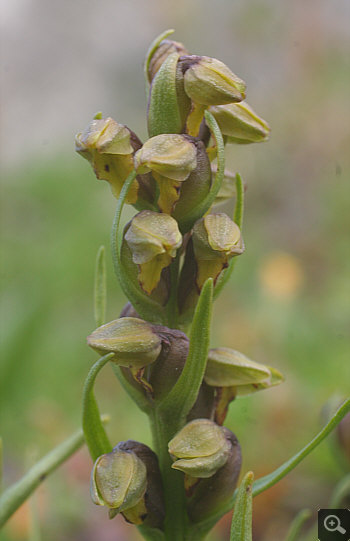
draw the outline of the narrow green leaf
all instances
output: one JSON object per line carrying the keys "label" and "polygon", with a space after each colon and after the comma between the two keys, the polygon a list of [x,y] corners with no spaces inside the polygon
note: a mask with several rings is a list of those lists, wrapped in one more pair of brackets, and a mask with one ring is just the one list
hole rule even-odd
{"label": "narrow green leaf", "polygon": [[234,512],[231,524],[230,537],[230,541],[252,541],[252,489],[254,477],[253,472],[248,472],[243,479],[238,490],[234,508]]}
{"label": "narrow green leaf", "polygon": [[151,85],[147,116],[148,120],[148,126],[149,138],[161,134],[181,133],[182,127],[182,120],[178,103],[176,87],[176,70],[179,57],[179,53],[173,53],[166,58],[153,80]]}
{"label": "narrow green leaf", "polygon": [[83,393],[83,406],[82,425],[86,443],[93,461],[103,454],[110,452],[112,448],[102,422],[94,394],[93,389],[97,375],[100,371],[109,361],[113,357],[113,353],[109,353],[98,360],[91,368],[85,382]]}
{"label": "narrow green leaf", "polygon": [[168,29],[155,38],[151,44],[146,54],[144,66],[144,72],[146,91],[146,95],[148,99],[148,91],[149,87],[148,74],[148,70],[151,59],[156,50],[162,41],[165,39],[175,31],[174,29]]}
{"label": "narrow green leaf", "polygon": [[49,474],[55,470],[82,446],[84,442],[84,436],[82,430],[80,430],[46,455],[36,464],[17,482],[4,491],[0,498],[0,529],[13,514],[34,491],[42,481],[44,481]]}
{"label": "narrow green leaf", "polygon": [[343,501],[346,497],[350,497],[350,474],[347,474],[344,478],[339,481],[335,488],[330,501],[329,507],[333,509],[340,508]]}
{"label": "narrow green leaf", "polygon": [[208,355],[210,340],[210,328],[212,308],[213,282],[210,277],[205,283],[202,289],[195,311],[190,336],[190,340],[189,353],[183,370],[180,377],[170,392],[159,405],[159,410],[165,417],[173,419],[175,424],[182,426],[183,421],[195,402],[203,379]]}
{"label": "narrow green leaf", "polygon": [[286,537],[285,541],[300,541],[300,534],[303,526],[306,521],[310,518],[311,514],[312,514],[310,510],[306,509],[305,509],[301,511],[300,511],[295,518],[292,523]]}
{"label": "narrow green leaf", "polygon": [[242,232],[243,221],[244,205],[244,187],[242,179],[238,172],[236,175],[236,200],[233,220],[239,227]]}
{"label": "narrow green leaf", "polygon": [[133,171],[126,180],[121,191],[118,199],[111,235],[111,248],[114,271],[125,294],[142,318],[150,322],[159,323],[163,322],[160,305],[143,292],[129,278],[123,267],[120,255],[120,249],[122,238],[122,232],[119,227],[120,223],[121,215],[127,195],[132,183],[136,177],[136,171]]}
{"label": "narrow green leaf", "polygon": [[[329,421],[313,440],[291,458],[270,474],[261,478],[254,482],[253,489],[253,497],[270,488],[290,472],[324,440],[329,434],[340,422],[350,410],[350,399],[347,399],[340,407]],[[194,527],[195,531],[205,533],[209,531],[221,517],[232,509],[237,495],[237,489],[231,499],[220,511],[207,518],[199,524]]]}
{"label": "narrow green leaf", "polygon": [[99,327],[105,323],[106,303],[106,266],[105,247],[101,246],[98,251],[96,259],[95,273],[94,288],[94,314],[96,326]]}
{"label": "narrow green leaf", "polygon": [[317,435],[313,440],[291,458],[270,474],[259,479],[254,483],[253,496],[257,495],[269,488],[275,484],[292,470],[313,450],[320,444],[323,440],[339,423],[342,419],[350,410],[350,399],[347,399],[337,411],[327,424]]}
{"label": "narrow green leaf", "polygon": [[179,227],[181,232],[184,233],[190,230],[195,222],[203,216],[209,209],[213,203],[220,189],[224,177],[225,169],[225,152],[223,138],[219,127],[213,115],[209,111],[205,111],[205,116],[206,122],[216,143],[217,151],[217,168],[214,180],[209,193],[203,201],[198,205],[188,214],[179,220]]}
{"label": "narrow green leaf", "polygon": [[[233,219],[234,221],[239,227],[242,233],[243,218],[244,208],[244,186],[240,175],[237,172],[236,177],[236,200]],[[234,256],[230,261],[228,268],[223,272],[219,278],[214,290],[214,299],[216,299],[220,293],[222,289],[230,278],[238,258]]]}

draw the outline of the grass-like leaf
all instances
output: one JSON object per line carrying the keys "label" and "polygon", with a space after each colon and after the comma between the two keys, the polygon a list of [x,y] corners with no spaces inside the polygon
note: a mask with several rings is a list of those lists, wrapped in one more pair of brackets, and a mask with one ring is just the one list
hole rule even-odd
{"label": "grass-like leaf", "polygon": [[80,430],[46,455],[36,464],[18,481],[4,491],[0,498],[0,529],[13,514],[34,491],[40,483],[44,481],[48,475],[56,469],[81,447],[84,442],[84,436],[82,430]]}
{"label": "grass-like leaf", "polygon": [[159,412],[163,413],[165,418],[173,420],[173,424],[181,427],[186,416],[195,402],[202,382],[205,370],[209,348],[213,290],[213,282],[210,277],[205,283],[203,287],[197,304],[191,329],[189,352],[185,365],[181,375],[172,389],[165,399],[159,404]]}
{"label": "grass-like leaf", "polygon": [[146,54],[144,66],[144,72],[146,92],[146,97],[148,98],[149,81],[148,80],[148,70],[151,59],[157,48],[159,47],[160,43],[175,31],[174,29],[168,29],[155,38],[151,44]]}
{"label": "grass-like leaf", "polygon": [[243,479],[239,488],[235,502],[234,513],[231,524],[230,537],[230,541],[252,541],[252,488],[254,477],[253,472],[248,472]]}
{"label": "grass-like leaf", "polygon": [[83,393],[83,406],[82,425],[86,443],[93,461],[103,454],[110,452],[112,448],[102,422],[94,394],[93,390],[96,378],[101,369],[107,364],[113,355],[113,353],[109,353],[98,360],[91,368],[85,382]]}
{"label": "grass-like leaf", "polygon": [[257,495],[269,488],[275,484],[292,470],[309,454],[320,444],[323,440],[339,423],[342,419],[350,410],[350,399],[347,399],[337,411],[334,415],[321,431],[317,435],[313,440],[312,440],[302,449],[291,458],[270,474],[259,479],[254,483],[253,492],[253,496]]}
{"label": "grass-like leaf", "polygon": [[150,90],[150,95],[148,109],[148,131],[150,137],[162,134],[180,133],[182,128],[182,121],[178,103],[176,84],[176,75],[177,63],[179,58],[179,54],[173,53],[163,62],[159,70],[153,80]]}
{"label": "grass-like leaf", "polygon": [[[342,404],[333,416],[320,432],[302,449],[291,458],[270,474],[263,477],[254,482],[253,487],[253,497],[261,493],[274,485],[291,471],[319,445],[341,421],[350,410],[350,398]],[[208,532],[223,515],[232,510],[237,494],[237,489],[230,500],[220,511],[208,517],[203,521],[192,528],[195,534]]]}
{"label": "grass-like leaf", "polygon": [[101,246],[97,253],[95,270],[94,291],[94,314],[96,326],[99,327],[105,323],[106,303],[106,266],[105,247]]}

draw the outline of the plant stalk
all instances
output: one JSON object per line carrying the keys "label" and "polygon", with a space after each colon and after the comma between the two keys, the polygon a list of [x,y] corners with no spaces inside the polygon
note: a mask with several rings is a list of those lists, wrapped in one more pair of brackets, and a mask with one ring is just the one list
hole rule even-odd
{"label": "plant stalk", "polygon": [[187,528],[188,520],[186,510],[185,496],[183,475],[178,471],[171,468],[172,462],[168,450],[168,443],[175,433],[169,431],[170,424],[155,409],[150,416],[150,420],[154,447],[158,457],[160,470],[162,475],[165,503],[166,515],[164,527],[166,541],[184,541]]}

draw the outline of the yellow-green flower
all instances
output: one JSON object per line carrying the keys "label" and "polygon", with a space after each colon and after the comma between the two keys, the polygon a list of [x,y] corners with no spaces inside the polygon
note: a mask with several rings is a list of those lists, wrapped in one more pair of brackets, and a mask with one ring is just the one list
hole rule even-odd
{"label": "yellow-green flower", "polygon": [[191,173],[196,168],[197,162],[196,153],[196,147],[187,136],[176,134],[162,134],[150,138],[135,155],[135,167],[138,173],[145,173],[151,171],[158,184],[160,193],[158,201],[158,204],[162,212],[170,213],[179,197],[181,183],[187,180]]}
{"label": "yellow-green flower", "polygon": [[93,349],[102,355],[110,353],[115,353],[111,361],[121,366],[136,368],[141,368],[148,365],[156,360],[161,350],[161,339],[154,330],[151,324],[138,318],[130,317],[124,317],[101,326],[94,331],[87,339],[88,345]]}
{"label": "yellow-green flower", "polygon": [[217,121],[223,135],[226,136],[226,141],[230,143],[246,144],[249,143],[262,142],[267,140],[269,136],[270,130],[268,123],[257,115],[251,107],[245,102],[240,103],[233,103],[225,105],[218,105],[210,107],[209,110],[213,115]]}
{"label": "yellow-green flower", "polygon": [[177,469],[192,477],[199,478],[208,478],[215,474],[216,471],[224,465],[227,460],[230,450],[230,446],[226,439],[223,429],[212,421],[208,419],[195,419],[183,427],[168,444],[169,451],[170,455],[176,459],[171,468]]}
{"label": "yellow-green flower", "polygon": [[[140,147],[141,143],[136,136],[125,126],[116,122],[111,117],[105,119],[96,118],[90,123],[84,132],[78,133],[75,140],[77,152],[90,162],[98,179],[107,180],[110,184],[113,194],[118,198],[125,180],[134,168],[133,157],[135,149]],[[135,180],[131,187],[126,202],[133,203],[137,202],[138,188],[138,182]]]}
{"label": "yellow-green flower", "polygon": [[97,459],[94,465],[91,476],[90,490],[92,499],[95,504],[106,506],[119,512],[127,510],[136,506],[143,497],[147,487],[146,467],[141,459],[133,452],[127,452],[116,448],[111,452],[101,456]]}
{"label": "yellow-green flower", "polygon": [[208,215],[196,222],[193,231],[193,246],[197,267],[196,284],[200,291],[207,278],[212,277],[216,281],[222,270],[228,266],[228,262],[233,256],[242,254],[244,250],[244,246],[239,227],[224,213],[215,213]]}
{"label": "yellow-green flower", "polygon": [[246,86],[243,80],[236,75],[222,62],[216,59],[205,56],[189,56],[182,58],[182,68],[184,72],[184,80],[185,90],[188,96],[195,102],[202,105],[216,105],[242,101],[244,99]]}
{"label": "yellow-green flower", "polygon": [[166,214],[149,211],[142,211],[132,219],[130,226],[125,235],[125,239],[131,251],[133,261],[139,268],[138,279],[142,288],[149,294],[153,291],[159,282],[162,270],[170,264],[182,242],[182,237],[175,219]]}

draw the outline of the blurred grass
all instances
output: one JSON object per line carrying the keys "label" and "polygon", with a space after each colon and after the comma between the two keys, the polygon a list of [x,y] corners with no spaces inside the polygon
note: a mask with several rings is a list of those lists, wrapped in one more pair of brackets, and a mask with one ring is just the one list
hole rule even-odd
{"label": "blurred grass", "polygon": [[[334,395],[350,395],[349,335],[350,321],[349,292],[348,204],[350,193],[349,125],[348,90],[350,79],[346,41],[338,31],[341,21],[327,25],[327,8],[317,11],[318,4],[297,2],[285,11],[268,1],[256,1],[234,8],[226,1],[222,13],[206,4],[207,14],[199,11],[192,30],[185,16],[188,5],[180,2],[180,9],[170,21],[159,11],[154,34],[173,24],[177,29],[176,39],[187,41],[187,47],[219,56],[248,80],[249,101],[273,126],[269,144],[228,148],[228,167],[240,171],[248,185],[244,224],[245,254],[238,260],[232,280],[215,306],[212,344],[236,348],[256,360],[275,366],[285,374],[286,382],[277,388],[242,399],[231,406],[227,424],[240,439],[244,456],[244,470],[253,469],[258,477],[272,470],[313,437],[322,423],[321,407]],[[95,256],[100,244],[107,245],[108,295],[107,320],[117,317],[125,300],[113,275],[109,249],[109,233],[116,204],[106,183],[96,181],[86,162],[64,149],[51,158],[40,149],[32,157],[20,160],[3,171],[2,224],[1,299],[0,431],[4,439],[5,483],[17,479],[24,470],[26,451],[34,446],[40,456],[74,430],[80,422],[82,385],[95,356],[86,346],[85,338],[94,327],[92,291]],[[88,491],[90,459],[83,450],[41,487],[37,500],[43,539],[77,541],[139,539],[138,534],[120,518],[108,522],[105,513],[90,502]],[[255,541],[280,541],[295,513],[303,507],[317,508],[327,506],[329,495],[343,471],[329,445],[324,444],[281,484],[254,501]],[[151,443],[146,418],[128,400],[108,366],[99,377],[96,393],[102,410],[113,417],[108,429],[113,442],[130,438]],[[5,529],[1,541],[25,540],[29,538],[30,516],[28,506],[21,509]],[[229,519],[224,519],[213,538],[228,539]],[[208,30],[208,18],[220,32],[222,42]],[[237,38],[241,46],[239,55],[233,54]],[[193,16],[199,3],[192,1],[190,7]],[[141,121],[131,128],[142,134]],[[267,73],[255,68],[263,61]],[[122,86],[123,72],[114,75]],[[84,116],[77,129],[89,121]]]}

